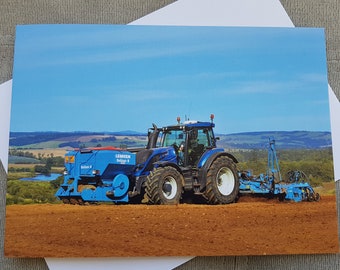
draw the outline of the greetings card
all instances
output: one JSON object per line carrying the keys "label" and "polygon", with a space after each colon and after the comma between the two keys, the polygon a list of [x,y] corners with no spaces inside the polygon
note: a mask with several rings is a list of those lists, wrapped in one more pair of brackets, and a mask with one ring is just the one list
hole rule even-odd
{"label": "greetings card", "polygon": [[289,28],[92,25],[35,25],[17,27],[14,62],[8,186],[7,191],[5,254],[12,257],[96,257],[253,255],[328,253],[338,252],[337,221],[329,112],[324,29]]}

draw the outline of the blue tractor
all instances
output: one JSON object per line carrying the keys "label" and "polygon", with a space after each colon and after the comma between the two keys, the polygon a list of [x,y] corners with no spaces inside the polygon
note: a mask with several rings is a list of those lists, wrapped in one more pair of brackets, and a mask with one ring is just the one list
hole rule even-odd
{"label": "blue tractor", "polygon": [[111,147],[79,149],[68,152],[65,157],[65,165],[66,169],[63,183],[55,195],[65,203],[78,204],[102,202],[131,202],[155,204],[179,204],[186,195],[203,198],[208,204],[226,204],[234,202],[237,198],[239,190],[239,180],[236,165],[237,161],[235,157],[221,148],[217,148],[213,129],[215,125],[213,121],[213,114],[210,122],[188,121],[181,123],[178,117],[177,124],[160,128],[155,125],[149,129],[147,147],[139,149],[120,149]]}

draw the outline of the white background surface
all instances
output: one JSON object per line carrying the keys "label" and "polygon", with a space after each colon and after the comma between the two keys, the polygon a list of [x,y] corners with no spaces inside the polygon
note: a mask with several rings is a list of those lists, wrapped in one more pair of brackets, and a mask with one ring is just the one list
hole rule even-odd
{"label": "white background surface", "polygon": [[329,85],[329,101],[330,105],[331,125],[332,141],[333,155],[334,169],[334,173],[335,181],[339,181],[340,179],[340,123],[339,119],[340,113],[340,103],[331,87]]}
{"label": "white background surface", "polygon": [[9,139],[10,118],[11,102],[11,98],[12,80],[10,80],[0,85],[0,159],[2,162],[3,166],[7,173],[8,165],[8,153],[9,143],[8,145]]}

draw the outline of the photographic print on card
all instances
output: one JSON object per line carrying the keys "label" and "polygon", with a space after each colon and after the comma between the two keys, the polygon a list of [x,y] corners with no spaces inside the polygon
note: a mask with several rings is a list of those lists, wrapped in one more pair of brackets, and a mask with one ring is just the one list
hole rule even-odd
{"label": "photographic print on card", "polygon": [[14,62],[8,187],[7,194],[5,254],[11,257],[87,257],[257,255],[323,253],[338,252],[337,222],[330,128],[324,31],[316,28],[266,28],[98,25],[28,25],[17,27]]}

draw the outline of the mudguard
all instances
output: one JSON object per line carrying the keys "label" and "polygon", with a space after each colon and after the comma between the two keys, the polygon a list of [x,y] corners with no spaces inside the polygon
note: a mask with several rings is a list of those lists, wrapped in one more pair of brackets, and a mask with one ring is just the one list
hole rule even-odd
{"label": "mudguard", "polygon": [[238,163],[238,160],[231,154],[226,152],[221,148],[216,148],[207,151],[204,153],[198,163],[198,181],[200,185],[200,190],[204,189],[206,185],[207,172],[208,172],[212,164],[217,158],[221,156],[225,156],[231,159],[234,163]]}
{"label": "mudguard", "polygon": [[154,168],[161,167],[170,166],[175,167],[180,173],[181,171],[177,163],[177,156],[173,147],[160,147],[152,150],[148,150],[150,151],[148,155],[147,154],[146,159],[142,165],[143,165],[139,170],[135,172],[136,180],[136,185],[135,185],[137,193],[140,194],[142,189],[143,184],[146,180],[146,178]]}

